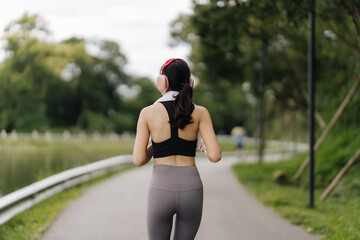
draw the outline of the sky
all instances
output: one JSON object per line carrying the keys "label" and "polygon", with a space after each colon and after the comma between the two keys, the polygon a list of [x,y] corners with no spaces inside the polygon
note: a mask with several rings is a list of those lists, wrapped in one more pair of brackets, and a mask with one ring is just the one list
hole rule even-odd
{"label": "sky", "polygon": [[[162,64],[168,59],[174,57],[179,57],[186,60],[190,50],[189,46],[181,45],[172,48],[169,46],[170,38],[170,23],[181,13],[187,14],[192,13],[191,6],[191,0],[126,0],[19,0],[12,0],[3,2],[0,11],[0,29],[2,38],[4,28],[12,21],[19,19],[26,12],[29,14],[37,14],[47,21],[48,27],[52,33],[51,37],[51,41],[57,42],[73,36],[89,39],[102,39],[111,40],[119,43],[122,53],[127,57],[128,63],[125,70],[130,74],[137,76],[149,76],[154,82]],[[0,60],[4,59],[4,53],[2,49],[0,52]]]}

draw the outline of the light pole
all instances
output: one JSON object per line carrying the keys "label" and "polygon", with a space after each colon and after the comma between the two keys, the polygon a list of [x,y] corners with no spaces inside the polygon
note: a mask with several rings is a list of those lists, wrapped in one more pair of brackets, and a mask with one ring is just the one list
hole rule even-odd
{"label": "light pole", "polygon": [[309,15],[309,25],[310,29],[309,40],[308,66],[308,78],[309,104],[308,108],[309,136],[309,183],[308,181],[309,187],[309,207],[312,208],[314,207],[314,148],[314,107],[315,81],[314,77],[315,69],[315,10],[314,12],[315,6],[315,0],[310,0],[311,7]]}
{"label": "light pole", "polygon": [[265,67],[266,51],[266,47],[267,45],[265,40],[262,40],[261,50],[260,55],[261,66],[260,71],[260,78],[259,109],[259,126],[260,130],[259,139],[259,163],[261,164],[263,161],[263,157],[265,145],[265,101],[264,97],[265,87],[265,75],[266,71]]}

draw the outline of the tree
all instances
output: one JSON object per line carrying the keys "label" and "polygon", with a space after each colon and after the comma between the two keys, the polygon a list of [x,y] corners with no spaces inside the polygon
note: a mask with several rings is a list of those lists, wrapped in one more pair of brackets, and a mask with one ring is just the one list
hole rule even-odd
{"label": "tree", "polygon": [[[92,131],[96,130],[102,132],[117,130],[122,131],[134,129],[134,124],[128,122],[133,122],[137,115],[134,111],[139,106],[129,109],[126,105],[129,99],[123,99],[119,93],[119,88],[122,84],[126,86],[145,85],[147,80],[138,81],[124,71],[126,59],[117,42],[106,40],[88,40],[76,38],[70,38],[60,42],[51,42],[46,40],[49,34],[46,23],[40,16],[24,14],[19,20],[11,22],[4,32],[5,46],[7,57],[0,65],[0,128],[9,131],[15,129],[19,131],[31,131],[35,129],[43,131],[49,128],[74,128]],[[90,45],[92,51],[87,50]],[[122,127],[118,127],[121,122]]]}
{"label": "tree", "polygon": [[[93,48],[98,49],[94,56],[90,56],[85,49],[86,42],[81,39],[71,38],[61,43],[67,45],[76,50],[71,57],[67,70],[70,77],[68,80],[74,95],[74,99],[70,102],[71,106],[69,106],[72,111],[72,115],[76,120],[76,124],[78,128],[85,128],[91,119],[85,119],[86,113],[88,111],[101,114],[106,118],[109,111],[113,110],[115,111],[119,110],[120,99],[116,92],[117,87],[121,84],[128,84],[129,78],[123,69],[126,62],[126,58],[121,52],[118,44],[111,41],[106,41],[92,42]],[[74,74],[70,73],[75,70]],[[88,114],[86,116],[92,116]]]}
{"label": "tree", "polygon": [[[268,55],[266,92],[271,94],[274,106],[269,107],[275,114],[279,108],[282,112],[291,111],[299,111],[306,116],[307,102],[307,88],[306,84],[307,74],[307,18],[308,6],[306,1],[277,1],[275,5],[273,1],[209,1],[204,4],[193,2],[194,13],[189,15],[181,15],[172,24],[171,34],[173,38],[173,44],[186,43],[192,46],[190,57],[193,67],[194,74],[200,78],[202,85],[210,85],[208,89],[212,88],[213,94],[221,95],[217,100],[222,100],[233,83],[249,83],[254,96],[258,96],[259,88],[259,50],[262,42],[266,42]],[[353,50],[357,32],[359,19],[356,14],[358,7],[357,1],[332,1],[322,0],[316,12],[325,20],[317,25],[318,46],[317,73],[317,96],[321,99],[317,103],[317,110],[323,116],[326,122],[330,120],[331,116],[329,109],[335,109],[352,84],[347,79],[354,79],[360,69],[356,65],[357,52]],[[338,38],[328,26],[329,24],[346,36]],[[352,39],[350,48],[341,38]],[[330,85],[329,79],[334,79]],[[343,31],[341,26],[346,26]],[[355,26],[351,30],[350,26]],[[345,82],[340,80],[345,78]]]}
{"label": "tree", "polygon": [[25,13],[22,18],[9,24],[5,31],[5,38],[6,42],[5,47],[8,58],[2,63],[0,77],[0,83],[1,87],[0,102],[1,113],[0,118],[0,128],[4,128],[10,131],[14,128],[24,131],[31,131],[35,128],[43,130],[48,124],[46,117],[46,107],[43,101],[49,83],[55,80],[55,72],[58,68],[49,68],[48,64],[52,62],[52,57],[54,49],[52,45],[38,40],[34,34],[41,34],[45,36],[48,34],[45,22],[37,15],[31,16]]}

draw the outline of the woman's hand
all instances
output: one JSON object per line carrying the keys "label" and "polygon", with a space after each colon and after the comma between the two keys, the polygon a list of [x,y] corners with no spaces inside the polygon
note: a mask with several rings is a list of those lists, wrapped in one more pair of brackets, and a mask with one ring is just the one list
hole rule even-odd
{"label": "woman's hand", "polygon": [[201,140],[200,151],[205,153],[206,155],[207,153],[207,151],[206,146],[203,141],[201,138]]}
{"label": "woman's hand", "polygon": [[151,144],[147,146],[146,157],[147,155],[147,161],[149,161],[153,156],[153,148],[152,144]]}

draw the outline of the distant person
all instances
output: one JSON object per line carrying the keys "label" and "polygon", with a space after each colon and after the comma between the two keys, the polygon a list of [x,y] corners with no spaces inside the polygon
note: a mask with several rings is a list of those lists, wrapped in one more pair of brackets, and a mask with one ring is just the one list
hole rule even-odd
{"label": "distant person", "polygon": [[[176,213],[174,240],[187,240],[194,239],[199,227],[202,216],[203,202],[203,185],[197,169],[195,159],[197,145],[198,131],[203,141],[197,146],[200,150],[206,153],[208,158],[212,162],[218,162],[221,158],[221,151],[213,127],[209,113],[206,108],[196,105],[192,102],[193,86],[194,82],[187,64],[183,59],[168,59],[161,68],[160,74],[157,79],[157,87],[163,96],[152,105],[142,109],[138,120],[136,138],[133,152],[134,164],[138,166],[143,166],[154,156],[154,163],[152,177],[148,194],[147,217],[148,240],[169,240],[171,234],[173,217]],[[151,134],[151,145],[147,144]]]}
{"label": "distant person", "polygon": [[235,145],[236,147],[236,152],[237,156],[242,157],[242,151],[244,144],[245,140],[246,132],[244,128],[240,126],[236,126],[232,129],[231,134],[233,136]]}

